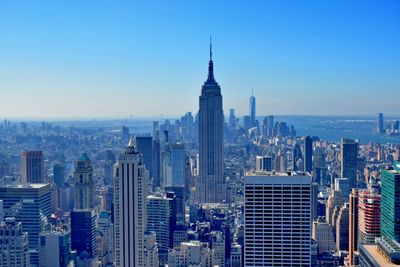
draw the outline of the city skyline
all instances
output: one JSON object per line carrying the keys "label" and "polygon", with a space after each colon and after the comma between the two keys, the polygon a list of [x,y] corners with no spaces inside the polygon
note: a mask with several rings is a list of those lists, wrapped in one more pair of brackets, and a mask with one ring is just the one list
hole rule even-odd
{"label": "city skyline", "polygon": [[[344,5],[332,2],[322,4],[313,1],[306,6],[293,1],[288,4],[273,2],[257,4],[237,4],[226,7],[221,3],[198,4],[159,3],[155,8],[141,4],[134,5],[122,2],[117,5],[105,2],[87,3],[18,3],[3,0],[0,4],[0,22],[4,40],[0,45],[0,56],[4,59],[0,65],[0,76],[3,100],[0,109],[1,117],[38,118],[97,118],[146,117],[175,116],[187,111],[195,111],[197,106],[195,95],[199,94],[203,75],[209,35],[213,35],[219,82],[225,90],[224,110],[234,107],[238,114],[248,114],[248,98],[253,87],[259,114],[349,115],[372,115],[380,112],[391,115],[398,115],[396,100],[389,99],[399,84],[399,52],[400,40],[397,33],[400,23],[398,13],[400,6],[395,0],[384,3],[353,1]],[[171,105],[178,94],[180,105]],[[373,97],[374,107],[366,105]]]}

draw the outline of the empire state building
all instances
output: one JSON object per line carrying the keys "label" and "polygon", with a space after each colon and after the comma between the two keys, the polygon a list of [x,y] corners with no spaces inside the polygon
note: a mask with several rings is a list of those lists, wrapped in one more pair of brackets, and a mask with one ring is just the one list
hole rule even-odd
{"label": "empire state building", "polygon": [[208,72],[208,77],[203,86],[201,92],[199,99],[199,169],[200,178],[196,190],[198,193],[198,200],[202,203],[213,203],[222,202],[225,196],[224,191],[223,162],[223,128],[224,124],[223,105],[223,101],[220,87],[214,78],[212,54],[212,47],[210,42],[210,56]]}

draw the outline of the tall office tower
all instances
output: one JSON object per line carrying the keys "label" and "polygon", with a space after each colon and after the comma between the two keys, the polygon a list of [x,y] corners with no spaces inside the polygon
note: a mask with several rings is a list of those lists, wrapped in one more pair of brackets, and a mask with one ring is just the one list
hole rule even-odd
{"label": "tall office tower", "polygon": [[25,150],[21,152],[21,182],[24,183],[42,183],[44,180],[44,167],[43,152],[41,151],[31,151]]}
{"label": "tall office tower", "polygon": [[96,216],[93,210],[87,209],[85,210],[75,210],[71,211],[71,249],[76,250],[79,258],[84,259],[96,259],[97,255],[96,246],[96,226],[95,224],[96,220]]}
{"label": "tall office tower", "polygon": [[231,108],[229,114],[229,123],[228,125],[231,130],[235,128],[236,128],[236,124],[235,109]]}
{"label": "tall office tower", "polygon": [[358,147],[358,142],[353,140],[349,139],[342,138],[341,143],[341,176],[345,178],[348,178],[350,188],[356,188],[357,186],[357,169]]}
{"label": "tall office tower", "polygon": [[250,116],[246,115],[244,116],[243,117],[243,127],[246,131],[247,130],[251,128],[251,120]]}
{"label": "tall office tower", "polygon": [[245,200],[244,207],[244,266],[311,266],[311,260],[311,176],[307,175],[296,175],[289,173],[280,173],[276,174],[268,173],[263,174],[253,173],[248,173],[244,179],[244,196]]}
{"label": "tall office tower", "polygon": [[312,232],[312,238],[317,242],[318,246],[318,254],[321,254],[325,252],[330,252],[335,250],[335,244],[331,226],[329,224],[325,219],[324,217],[319,217],[318,219],[313,221]]}
{"label": "tall office tower", "polygon": [[249,99],[249,105],[250,117],[250,121],[251,127],[255,127],[256,125],[256,99],[253,94],[253,90],[252,93],[252,94]]}
{"label": "tall office tower", "polygon": [[153,195],[149,195],[147,198],[147,230],[152,231],[156,233],[156,237],[160,264],[163,265],[167,264],[168,258],[168,251],[173,245],[173,232],[175,227],[176,219],[176,213],[174,205],[174,195],[167,195],[160,193]]}
{"label": "tall office tower", "polygon": [[225,261],[225,240],[224,240],[222,232],[218,231],[214,231],[210,233],[211,237],[210,236],[211,252],[211,266],[226,266]]}
{"label": "tall office tower", "polygon": [[99,234],[98,236],[98,240],[101,239],[103,244],[102,248],[100,251],[98,248],[98,252],[101,251],[102,253],[100,254],[98,253],[98,257],[101,258],[101,262],[105,265],[114,263],[114,230],[111,215],[106,211],[101,211],[97,218],[96,223],[96,228]]}
{"label": "tall office tower", "polygon": [[381,232],[381,227],[380,223],[381,217],[381,195],[380,195],[369,190],[362,190],[358,192],[358,244],[372,244],[375,242],[375,238],[380,236]]}
{"label": "tall office tower", "polygon": [[355,262],[354,261],[354,254],[358,249],[358,189],[352,189],[352,191],[349,197],[349,249],[348,260],[349,266],[353,266]]}
{"label": "tall office tower", "polygon": [[116,166],[114,182],[114,210],[115,262],[117,267],[139,267],[146,266],[144,260],[144,236],[147,220],[146,200],[148,184],[148,174],[144,164],[142,155],[138,151],[134,140],[132,137],[124,152],[120,155]]}
{"label": "tall office tower", "polygon": [[384,120],[383,113],[378,113],[377,129],[377,133],[381,134],[384,133],[385,133],[384,124]]}
{"label": "tall office tower", "polygon": [[53,171],[54,183],[58,186],[56,187],[61,187],[64,185],[65,181],[65,165],[61,163],[55,163],[53,166]]}
{"label": "tall office tower", "polygon": [[159,136],[159,132],[157,131],[153,137],[153,152],[152,156],[153,160],[153,177],[152,181],[153,191],[158,187],[159,189],[162,185],[161,180],[161,166],[162,168],[161,161],[161,142]]}
{"label": "tall office tower", "polygon": [[318,219],[319,215],[319,204],[318,200],[319,188],[319,184],[313,182],[311,186],[311,220],[315,220]]}
{"label": "tall office tower", "polygon": [[186,198],[185,187],[183,186],[167,186],[164,191],[168,193],[172,192],[175,196],[176,208],[176,218],[177,222],[181,222],[184,223],[185,221],[185,202]]}
{"label": "tall office tower", "polygon": [[272,158],[268,156],[256,156],[256,171],[262,172],[265,171],[272,171]]}
{"label": "tall office tower", "polygon": [[17,221],[22,223],[22,228],[24,232],[28,232],[30,255],[30,261],[31,265],[39,265],[39,235],[41,231],[45,230],[51,217],[51,201],[52,193],[50,184],[34,184],[27,184],[3,187],[0,188],[0,197],[3,201],[4,209],[4,217],[15,217]]}
{"label": "tall office tower", "polygon": [[143,265],[146,266],[156,267],[160,265],[159,262],[158,250],[156,238],[156,232],[146,231],[144,234],[144,261]]}
{"label": "tall office tower", "polygon": [[74,209],[90,209],[94,208],[94,196],[95,192],[93,174],[93,167],[89,158],[87,154],[83,153],[80,157],[76,163],[74,171]]}
{"label": "tall office tower", "polygon": [[122,139],[126,140],[128,139],[130,135],[129,130],[129,128],[125,126],[122,126],[121,131],[121,135]]}
{"label": "tall office tower", "polygon": [[175,143],[170,146],[171,159],[172,175],[172,184],[168,186],[184,186],[185,184],[186,170],[186,154],[185,145],[182,143]]}
{"label": "tall office tower", "polygon": [[381,224],[381,232],[382,236],[386,237],[393,240],[400,242],[400,161],[396,160],[393,164],[393,167],[387,169],[381,170],[381,192],[382,200],[381,204],[382,209]]}
{"label": "tall office tower", "polygon": [[338,251],[347,251],[349,247],[349,203],[344,203],[340,208],[338,212],[338,214],[336,222],[336,247]]}
{"label": "tall office tower", "polygon": [[39,253],[40,251],[39,267],[51,267],[55,266],[64,267],[70,266],[70,230],[55,230],[53,231],[45,231],[40,234],[40,246]]}
{"label": "tall office tower", "polygon": [[153,125],[152,136],[154,140],[155,138],[158,134],[160,130],[159,123],[158,121],[153,121]]}
{"label": "tall office tower", "polygon": [[25,267],[30,266],[30,261],[28,241],[28,233],[24,232],[22,228],[21,222],[17,222],[15,218],[9,216],[5,221],[0,223],[0,266]]}
{"label": "tall office tower", "polygon": [[212,51],[210,42],[210,57],[208,73],[208,77],[202,88],[201,95],[199,98],[199,136],[200,176],[198,188],[198,200],[203,203],[210,202],[222,202],[224,195],[223,158],[223,134],[224,120],[221,89],[215,80],[213,70]]}
{"label": "tall office tower", "polygon": [[330,192],[326,205],[326,219],[329,224],[335,229],[336,216],[335,210],[337,211],[344,203],[348,201],[349,191],[348,179],[346,178],[335,178],[335,181]]}
{"label": "tall office tower", "polygon": [[313,155],[313,142],[310,136],[307,136],[304,141],[304,171],[311,173],[313,169],[312,163],[313,163],[312,157]]}
{"label": "tall office tower", "polygon": [[142,159],[147,171],[149,172],[149,177],[152,178],[153,176],[153,146],[152,148],[153,142],[153,138],[150,136],[137,136],[136,139],[137,151],[142,154]]}

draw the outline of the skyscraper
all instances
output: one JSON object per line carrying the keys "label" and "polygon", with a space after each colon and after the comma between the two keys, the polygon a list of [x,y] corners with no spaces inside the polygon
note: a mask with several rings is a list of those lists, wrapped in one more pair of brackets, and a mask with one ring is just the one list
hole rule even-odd
{"label": "skyscraper", "polygon": [[153,168],[153,137],[149,136],[137,136],[136,139],[137,151],[142,154],[143,162],[146,168],[146,169],[149,173],[149,177],[152,178]]}
{"label": "skyscraper", "polygon": [[114,182],[114,225],[115,247],[115,262],[117,267],[139,267],[146,266],[145,261],[145,250],[144,246],[145,240],[144,234],[145,234],[147,218],[146,203],[148,180],[148,173],[143,162],[142,154],[137,151],[135,142],[132,137],[124,152],[120,155],[116,166]]}
{"label": "skyscraper", "polygon": [[393,240],[400,242],[400,161],[395,161],[392,167],[381,171],[381,207],[382,211],[381,216],[381,235]]}
{"label": "skyscraper", "polygon": [[25,267],[30,266],[29,252],[28,243],[28,233],[24,232],[21,225],[21,222],[17,222],[15,218],[11,217],[10,218],[6,218],[5,222],[0,222],[0,266]]}
{"label": "skyscraper", "polygon": [[353,188],[349,198],[349,251],[348,258],[349,266],[353,266],[354,262],[354,252],[358,250],[358,196],[358,190]]}
{"label": "skyscraper", "polygon": [[210,44],[210,56],[208,73],[208,77],[202,88],[201,94],[199,98],[199,147],[200,181],[196,189],[198,194],[198,200],[201,202],[222,202],[224,194],[223,159],[223,131],[224,123],[223,106],[222,104],[223,100],[220,87],[214,78],[211,42]]}
{"label": "skyscraper", "polygon": [[357,186],[357,169],[358,147],[358,142],[353,140],[349,139],[342,138],[341,143],[341,176],[345,178],[348,178],[350,188],[356,188]]}
{"label": "skyscraper", "polygon": [[58,186],[56,187],[61,187],[64,185],[65,181],[65,165],[61,163],[55,163],[53,166],[53,173],[54,183]]}
{"label": "skyscraper", "polygon": [[95,259],[97,255],[96,248],[96,227],[95,223],[96,219],[96,216],[93,210],[87,209],[85,210],[75,210],[71,211],[71,246],[72,250],[76,250],[80,258],[84,259],[86,258]]}
{"label": "skyscraper", "polygon": [[45,231],[40,234],[40,267],[50,267],[54,266],[65,267],[70,266],[70,230],[58,230],[56,231]]}
{"label": "skyscraper", "polygon": [[51,217],[51,188],[50,184],[27,184],[14,186],[0,187],[0,197],[3,201],[4,209],[4,217],[15,217],[17,221],[21,222],[23,231],[28,233],[30,256],[30,261],[31,265],[39,265],[39,235],[41,231],[45,230]]}
{"label": "skyscraper", "polygon": [[378,113],[377,129],[377,131],[380,135],[381,134],[385,132],[384,125],[384,120],[383,113]]}
{"label": "skyscraper", "polygon": [[276,174],[270,173],[261,174],[257,173],[248,173],[244,179],[244,197],[245,201],[244,206],[244,266],[311,266],[311,176],[307,175],[291,175],[291,173],[280,173]]}
{"label": "skyscraper", "polygon": [[30,151],[26,150],[21,152],[21,182],[24,183],[42,183],[44,179],[44,167],[43,152],[41,151]]}
{"label": "skyscraper", "polygon": [[252,94],[249,99],[250,118],[250,121],[251,127],[255,127],[256,123],[256,99],[253,94],[253,90],[252,89]]}
{"label": "skyscraper", "polygon": [[164,194],[160,193],[153,195],[149,195],[147,198],[147,230],[152,231],[156,233],[156,237],[160,264],[167,264],[168,252],[169,248],[172,248],[173,243],[173,232],[175,225],[176,218],[172,218],[177,215],[176,214],[174,203],[173,193],[171,198]]}
{"label": "skyscraper", "polygon": [[90,160],[87,154],[83,153],[80,157],[75,166],[74,173],[74,209],[90,209],[94,208],[94,191],[93,168]]}
{"label": "skyscraper", "polygon": [[313,148],[313,142],[310,136],[307,136],[304,141],[304,171],[311,173],[313,168],[312,164]]}
{"label": "skyscraper", "polygon": [[374,244],[375,238],[380,236],[381,232],[380,233],[381,205],[381,195],[375,193],[368,190],[362,190],[358,192],[358,244]]}
{"label": "skyscraper", "polygon": [[172,175],[172,184],[167,186],[184,186],[185,184],[186,170],[186,156],[185,145],[181,143],[175,143],[170,146],[171,159]]}

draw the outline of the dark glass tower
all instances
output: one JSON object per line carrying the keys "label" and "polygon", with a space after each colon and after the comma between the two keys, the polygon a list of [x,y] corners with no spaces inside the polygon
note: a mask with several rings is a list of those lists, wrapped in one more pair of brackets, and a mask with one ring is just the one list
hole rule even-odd
{"label": "dark glass tower", "polygon": [[224,194],[223,191],[224,187],[223,170],[223,126],[224,122],[223,107],[223,101],[220,87],[214,78],[213,67],[211,43],[210,44],[210,57],[208,73],[208,78],[202,87],[201,94],[199,98],[199,166],[200,176],[199,183],[197,187],[198,199],[201,202],[222,202]]}
{"label": "dark glass tower", "polygon": [[310,136],[308,136],[305,138],[304,145],[304,170],[311,173],[313,168],[312,165],[313,146],[313,142]]}
{"label": "dark glass tower", "polygon": [[350,139],[347,139],[343,138],[341,142],[341,173],[342,177],[347,178],[348,178],[350,188],[356,188],[357,186],[357,168],[358,146],[358,142]]}

